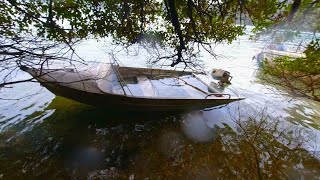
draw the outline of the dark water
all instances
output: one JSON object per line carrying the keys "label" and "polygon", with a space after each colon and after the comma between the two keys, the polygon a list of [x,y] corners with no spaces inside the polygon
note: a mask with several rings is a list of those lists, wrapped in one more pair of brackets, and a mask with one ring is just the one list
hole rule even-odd
{"label": "dark water", "polygon": [[[109,179],[206,179],[243,178],[247,179],[266,178],[298,178],[315,179],[320,176],[320,163],[312,154],[301,148],[291,149],[289,144],[280,143],[275,130],[269,127],[270,123],[261,123],[253,121],[248,121],[235,129],[225,124],[219,127],[217,123],[212,126],[208,125],[215,122],[207,119],[200,113],[194,113],[188,116],[182,113],[140,113],[120,111],[113,112],[84,105],[63,98],[57,97],[42,111],[34,112],[18,123],[3,130],[0,136],[0,176],[5,179]],[[282,138],[293,142],[297,144],[300,140],[290,137],[290,133],[284,132],[288,137]],[[44,116],[46,121],[40,121]]]}

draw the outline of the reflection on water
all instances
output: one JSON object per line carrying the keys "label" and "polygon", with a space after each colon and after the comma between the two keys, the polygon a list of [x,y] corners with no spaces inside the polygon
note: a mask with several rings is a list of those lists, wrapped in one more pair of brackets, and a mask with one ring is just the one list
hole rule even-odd
{"label": "reflection on water", "polygon": [[[196,142],[208,142],[212,141],[215,138],[216,134],[216,129],[218,128],[213,125],[212,127],[210,123],[202,111],[198,111],[198,112],[187,113],[183,118],[182,127],[183,131],[188,138],[191,139]],[[218,117],[212,116],[216,119],[218,119]]]}
{"label": "reflection on water", "polygon": [[[279,141],[296,142],[300,141],[290,137],[290,133],[282,132],[286,136],[281,136],[265,122],[245,121],[247,123],[239,123],[237,133],[233,128],[234,124],[228,125],[228,121],[237,123],[222,113],[222,109],[205,112],[197,112],[181,114],[154,113],[114,112],[95,108],[57,97],[41,112],[35,112],[22,121],[0,133],[0,176],[9,179],[15,179],[19,177],[32,178],[85,178],[93,179],[102,178],[116,178],[133,179],[154,178],[165,179],[172,178],[195,179],[211,179],[216,177],[227,178],[247,178],[251,179],[262,178],[291,178],[302,177],[306,179],[319,176],[320,162],[296,144],[292,147],[285,145]],[[46,120],[39,123],[35,123],[45,116]]]}
{"label": "reflection on water", "polygon": [[310,127],[310,126],[316,129],[320,130],[320,122],[316,120],[319,118],[320,113],[315,113],[317,112],[312,110],[314,109],[309,109],[309,107],[302,104],[297,104],[292,107],[290,107],[285,110],[290,116],[289,115],[286,119],[291,122],[293,123],[300,124],[306,127]]}

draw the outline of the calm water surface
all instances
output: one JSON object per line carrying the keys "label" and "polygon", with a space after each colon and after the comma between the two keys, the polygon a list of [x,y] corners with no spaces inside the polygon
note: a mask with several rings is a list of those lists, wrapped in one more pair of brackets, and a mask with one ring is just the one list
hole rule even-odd
{"label": "calm water surface", "polygon": [[[256,78],[257,68],[256,62],[251,59],[261,44],[251,42],[244,36],[241,40],[230,45],[220,45],[215,48],[217,52],[224,55],[215,60],[204,53],[200,58],[204,60],[208,70],[214,67],[227,69],[234,77],[231,85],[223,90],[234,95],[246,96],[246,100],[222,108],[200,113],[196,112],[174,113],[140,113],[121,110],[115,112],[88,106],[60,97],[56,97],[36,83],[27,83],[15,85],[11,88],[1,90],[1,99],[13,99],[31,95],[19,100],[0,100],[0,179],[140,179],[229,179],[233,178],[242,179],[274,178],[289,179],[320,179],[319,147],[320,143],[320,103],[303,98],[295,99],[285,92],[277,90],[273,86],[264,85]],[[79,47],[79,53],[89,59],[96,59],[104,55],[103,44],[89,41],[86,45]],[[134,59],[126,58],[122,61],[125,65],[144,66],[146,56]],[[20,74],[22,78],[27,74]]]}

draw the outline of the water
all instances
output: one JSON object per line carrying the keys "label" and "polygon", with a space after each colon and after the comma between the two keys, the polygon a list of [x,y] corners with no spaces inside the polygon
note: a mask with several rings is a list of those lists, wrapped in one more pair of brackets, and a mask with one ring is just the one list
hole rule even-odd
{"label": "water", "polygon": [[[140,113],[121,110],[114,112],[103,109],[99,109],[55,96],[37,83],[16,84],[12,88],[2,89],[1,94],[2,99],[0,105],[0,178],[9,179],[97,179],[101,178],[128,179],[213,179],[218,177],[222,179],[241,178],[250,179],[259,178],[281,178],[294,179],[298,178],[315,179],[320,177],[319,149],[320,141],[320,103],[303,98],[294,99],[288,94],[269,85],[264,85],[256,76],[258,71],[257,64],[252,58],[262,44],[249,41],[247,36],[242,36],[240,40],[230,45],[220,45],[216,47],[216,52],[221,55],[217,59],[213,59],[203,52],[200,58],[205,61],[207,71],[214,67],[225,69],[231,72],[233,77],[232,84],[223,90],[232,94],[247,97],[244,101],[210,111],[186,113]],[[107,53],[102,42],[89,41],[84,45],[78,47],[79,53],[84,59],[97,60]],[[146,66],[147,55],[143,55],[138,58],[127,57],[123,54],[117,54],[123,64],[134,66]],[[28,74],[20,73],[17,78],[26,78]]]}

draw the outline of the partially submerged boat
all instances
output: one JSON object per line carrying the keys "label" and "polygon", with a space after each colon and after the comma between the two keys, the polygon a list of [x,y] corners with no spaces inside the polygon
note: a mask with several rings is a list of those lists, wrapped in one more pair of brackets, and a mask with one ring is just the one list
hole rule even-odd
{"label": "partially submerged boat", "polygon": [[274,59],[280,57],[286,56],[287,57],[296,58],[300,58],[305,57],[305,54],[302,52],[297,50],[301,49],[300,48],[300,46],[294,51],[292,47],[290,48],[289,48],[282,44],[272,44],[266,48],[262,50],[252,58],[256,59],[258,64],[262,66],[263,62],[267,62],[272,64]]}
{"label": "partially submerged boat", "polygon": [[195,73],[186,71],[182,71],[142,68],[126,67],[122,67],[110,64],[104,64],[94,73],[87,71],[77,71],[77,69],[38,69],[22,66],[21,69],[27,72],[40,82],[43,86],[56,95],[61,96],[80,102],[91,105],[103,107],[127,110],[150,111],[171,111],[198,110],[221,105],[244,99],[241,97],[232,97],[228,94],[219,93],[215,89],[208,85],[198,77],[199,73]]}
{"label": "partially submerged boat", "polygon": [[305,54],[303,53],[294,52],[290,52],[274,50],[265,50],[263,51],[262,51],[256,55],[256,58],[259,63],[261,63],[266,60],[271,61],[275,58],[277,57],[286,56],[290,57],[295,58],[305,57]]}

